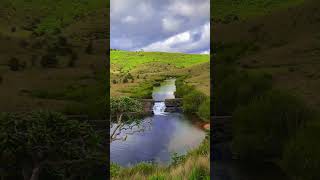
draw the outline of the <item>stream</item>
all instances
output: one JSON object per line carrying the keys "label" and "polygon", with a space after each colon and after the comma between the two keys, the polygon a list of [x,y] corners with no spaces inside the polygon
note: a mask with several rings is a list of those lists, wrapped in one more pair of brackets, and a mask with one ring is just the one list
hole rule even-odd
{"label": "stream", "polygon": [[156,101],[153,107],[153,116],[146,117],[142,120],[142,124],[146,128],[141,132],[137,132],[128,136],[126,140],[113,141],[110,146],[110,161],[123,166],[130,166],[142,162],[152,162],[165,165],[170,164],[172,154],[177,153],[180,155],[185,154],[190,150],[195,148],[200,145],[200,144],[205,137],[205,132],[197,126],[191,123],[191,122],[183,113],[171,113],[165,112],[165,99],[171,99],[175,98],[175,94],[176,88],[175,83],[175,79],[167,79],[158,87],[154,87],[152,97]]}

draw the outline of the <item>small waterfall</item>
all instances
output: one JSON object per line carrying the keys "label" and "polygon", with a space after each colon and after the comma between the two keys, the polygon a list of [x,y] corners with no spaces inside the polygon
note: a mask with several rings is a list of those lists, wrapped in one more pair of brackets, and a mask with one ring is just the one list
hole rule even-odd
{"label": "small waterfall", "polygon": [[165,113],[166,105],[165,107],[165,102],[155,102],[154,106],[153,107],[153,111],[154,115],[163,115]]}

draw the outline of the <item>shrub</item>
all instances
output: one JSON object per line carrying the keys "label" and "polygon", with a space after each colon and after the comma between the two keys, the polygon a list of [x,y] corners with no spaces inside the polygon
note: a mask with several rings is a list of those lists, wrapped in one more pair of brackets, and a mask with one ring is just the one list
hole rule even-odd
{"label": "shrub", "polygon": [[121,169],[120,166],[114,163],[111,163],[110,166],[110,173],[111,177],[115,177],[119,175]]}
{"label": "shrub", "polygon": [[226,75],[226,77],[219,79],[217,78],[213,81],[220,82],[214,85],[213,96],[214,100],[215,98],[213,109],[214,107],[214,113],[220,115],[230,115],[235,110],[237,106],[241,105],[245,105],[249,103],[253,99],[262,95],[266,93],[266,91],[270,90],[272,86],[272,77],[266,74],[256,73],[237,72],[235,71],[230,75]]}
{"label": "shrub", "polygon": [[194,90],[190,92],[187,95],[183,96],[183,111],[189,113],[197,113],[198,111],[199,106],[203,103],[206,97],[205,94],[202,93],[198,91]]}
{"label": "shrub", "polygon": [[21,40],[19,44],[20,44],[20,47],[25,48],[30,45],[29,44],[26,40]]}
{"label": "shrub", "polygon": [[47,53],[49,54],[44,55],[41,60],[41,63],[42,67],[47,68],[56,68],[58,66],[58,62],[59,63],[57,58],[55,54],[51,53]]}
{"label": "shrub", "polygon": [[289,143],[285,147],[283,153],[283,158],[281,164],[283,168],[293,179],[300,180],[313,180],[320,179],[319,168],[320,170],[320,146],[319,142],[320,134],[320,126],[310,126],[299,133],[296,137],[291,139]]}
{"label": "shrub", "polygon": [[117,84],[117,82],[114,78],[114,80],[112,80],[113,84]]}
{"label": "shrub", "polygon": [[198,109],[198,114],[202,120],[209,121],[210,119],[210,98],[207,97],[205,101],[201,103]]}
{"label": "shrub", "polygon": [[19,59],[18,59],[14,57],[10,59],[9,62],[8,67],[9,65],[10,70],[15,71],[21,70],[20,69],[20,63]]}
{"label": "shrub", "polygon": [[86,48],[85,52],[88,54],[92,54],[93,52],[93,45],[91,40]]}
{"label": "shrub", "polygon": [[123,80],[123,83],[128,83],[128,78],[126,76]]}
{"label": "shrub", "polygon": [[186,155],[178,155],[177,153],[173,153],[171,158],[172,160],[172,161],[171,165],[175,166],[182,163],[186,160]]}
{"label": "shrub", "polygon": [[272,90],[261,97],[255,99],[247,105],[237,108],[233,116],[233,132],[234,138],[232,143],[234,152],[239,155],[239,157],[244,159],[265,158],[276,158],[280,157],[284,144],[288,141],[290,137],[294,136],[298,130],[305,126],[305,121],[313,118],[310,111],[305,104],[296,97],[279,91]]}

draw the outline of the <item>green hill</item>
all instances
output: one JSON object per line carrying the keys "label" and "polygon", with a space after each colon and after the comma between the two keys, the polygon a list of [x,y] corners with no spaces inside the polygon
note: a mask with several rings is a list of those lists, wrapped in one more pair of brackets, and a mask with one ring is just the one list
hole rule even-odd
{"label": "green hill", "polygon": [[152,84],[146,85],[146,82],[157,80],[160,80],[168,76],[187,76],[187,83],[194,85],[200,90],[209,96],[210,86],[210,59],[209,55],[175,53],[155,52],[134,52],[113,50],[110,55],[111,59],[111,75],[110,79],[111,87],[111,96],[114,96],[136,93],[135,87],[148,86]]}
{"label": "green hill", "polygon": [[101,99],[105,94],[107,90],[105,86],[106,77],[105,60],[106,52],[108,48],[108,33],[105,32],[109,22],[108,13],[109,10],[107,2],[102,0],[84,0],[74,1],[62,0],[58,1],[42,0],[4,0],[0,2],[0,107],[1,111],[26,111],[44,108],[62,111],[71,114],[90,114],[96,116],[105,114],[101,108],[99,109]]}

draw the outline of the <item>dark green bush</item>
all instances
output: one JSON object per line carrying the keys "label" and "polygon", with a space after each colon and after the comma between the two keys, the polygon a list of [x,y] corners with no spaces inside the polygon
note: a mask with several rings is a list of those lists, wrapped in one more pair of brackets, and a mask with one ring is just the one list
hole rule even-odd
{"label": "dark green bush", "polygon": [[59,62],[55,54],[51,53],[47,53],[49,54],[44,55],[41,60],[41,62],[40,62],[42,67],[47,68],[56,68],[58,66]]}
{"label": "dark green bush", "polygon": [[[213,92],[214,104],[214,113],[218,115],[230,115],[235,110],[237,106],[241,105],[245,105],[249,103],[253,99],[262,95],[272,87],[272,79],[270,75],[264,74],[254,73],[238,72],[234,71],[231,75],[228,75],[224,78],[213,80],[218,82],[215,83]],[[231,72],[233,70],[227,70]]]}
{"label": "dark green bush", "polygon": [[319,174],[320,166],[320,146],[319,142],[320,134],[320,126],[313,126],[307,128],[300,133],[287,144],[284,149],[283,154],[283,158],[281,162],[284,169],[293,179],[300,180],[316,180],[320,179],[320,172]]}
{"label": "dark green bush", "polygon": [[207,121],[211,120],[210,119],[210,98],[206,98],[204,102],[201,103],[198,109],[198,114],[202,120]]}
{"label": "dark green bush", "polygon": [[306,121],[312,119],[312,114],[306,105],[301,100],[296,97],[283,92],[272,90],[261,97],[253,99],[249,104],[241,107],[238,107],[233,115],[233,133],[234,137],[233,142],[233,151],[238,154],[240,158],[248,159],[261,158],[259,159],[268,158],[276,158],[280,157],[284,144],[288,141],[290,137],[294,136],[299,129],[303,128],[306,123]]}
{"label": "dark green bush", "polygon": [[205,101],[206,97],[206,95],[201,92],[194,90],[183,96],[183,111],[189,113],[197,113],[198,111],[199,106]]}
{"label": "dark green bush", "polygon": [[8,65],[10,69],[10,70],[14,71],[18,71],[22,68],[20,68],[20,63],[19,59],[18,59],[14,57],[10,59]]}

